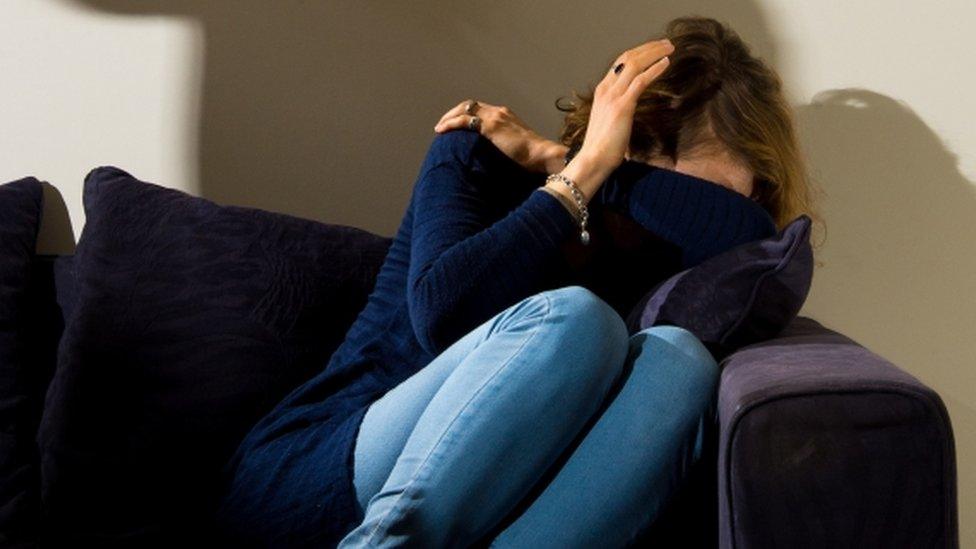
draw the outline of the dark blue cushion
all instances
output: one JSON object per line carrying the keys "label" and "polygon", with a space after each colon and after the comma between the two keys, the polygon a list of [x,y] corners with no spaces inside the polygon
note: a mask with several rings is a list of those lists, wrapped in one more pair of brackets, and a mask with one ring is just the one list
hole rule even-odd
{"label": "dark blue cushion", "polygon": [[42,184],[34,178],[27,178],[0,186],[0,547],[31,545],[36,539],[40,508],[38,459],[34,440],[40,415],[40,396],[37,391],[39,375],[31,358],[30,337],[28,331],[30,311],[29,294],[30,278],[43,203]]}
{"label": "dark blue cushion", "polygon": [[628,316],[627,323],[631,333],[650,326],[663,324],[680,326],[692,332],[717,356],[721,357],[743,346],[773,337],[783,330],[798,313],[810,289],[813,273],[813,255],[809,239],[811,219],[805,214],[798,217],[771,237],[741,244],[679,273],[656,285],[641,299]]}
{"label": "dark blue cushion", "polygon": [[57,543],[100,542],[151,543],[204,532],[214,506],[220,469],[252,425],[293,388],[320,370],[343,338],[349,325],[364,305],[391,240],[351,227],[321,223],[255,209],[227,206],[141,181],[115,167],[95,168],[85,179],[84,202],[87,220],[74,257],[75,295],[60,347],[57,370],[48,392],[39,438],[44,473],[45,527]]}

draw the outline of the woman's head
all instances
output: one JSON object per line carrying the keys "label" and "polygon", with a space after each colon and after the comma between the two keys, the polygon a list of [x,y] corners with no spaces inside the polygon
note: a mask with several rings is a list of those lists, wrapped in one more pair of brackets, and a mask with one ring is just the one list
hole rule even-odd
{"label": "woman's head", "polygon": [[[693,159],[718,159],[726,165],[740,164],[753,176],[751,194],[772,216],[780,229],[803,212],[822,222],[814,207],[811,184],[807,177],[794,130],[792,111],[783,94],[781,80],[762,60],[752,55],[748,47],[734,31],[713,19],[701,17],[681,17],[668,23],[661,38],[667,38],[675,45],[668,68],[645,90],[637,104],[630,143],[630,157],[641,160],[665,159],[673,165]],[[577,99],[566,106],[557,101],[557,108],[567,113],[560,140],[564,145],[578,146],[584,138],[593,96],[592,92],[574,94]]]}

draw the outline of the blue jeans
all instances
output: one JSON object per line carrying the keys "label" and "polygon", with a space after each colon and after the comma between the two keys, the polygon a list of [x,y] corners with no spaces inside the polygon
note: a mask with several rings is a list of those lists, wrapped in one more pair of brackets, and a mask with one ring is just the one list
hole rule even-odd
{"label": "blue jeans", "polygon": [[582,286],[568,286],[534,294],[498,313],[454,343],[422,369],[373,403],[364,417],[354,451],[354,485],[366,518],[340,542],[339,547],[449,547],[491,542],[491,547],[622,547],[650,525],[701,455],[705,425],[713,419],[719,367],[695,335],[677,326],[652,326],[629,337],[623,320],[606,302]]}

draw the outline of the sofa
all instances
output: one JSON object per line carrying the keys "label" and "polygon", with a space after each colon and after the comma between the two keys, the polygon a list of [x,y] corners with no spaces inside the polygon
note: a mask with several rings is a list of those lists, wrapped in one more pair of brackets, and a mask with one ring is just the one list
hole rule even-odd
{"label": "sofa", "polygon": [[[774,337],[744,346],[722,357],[716,416],[706,436],[704,458],[697,463],[668,506],[639,540],[637,546],[751,548],[778,547],[958,547],[957,501],[954,438],[946,408],[936,392],[894,364],[815,319],[799,315]],[[309,374],[337,345],[366,301],[392,239],[353,228],[333,225],[322,228],[318,238],[335,239],[336,245],[315,248],[343,258],[302,256],[302,269],[318,269],[316,286],[328,286],[328,293],[317,293],[315,314],[294,322],[288,315],[270,315],[274,323],[288,325],[280,333],[299,334],[303,351],[316,341],[302,369],[259,382],[273,387],[257,408],[245,410],[255,418]],[[155,487],[104,485],[105,475],[113,475],[120,462],[111,462],[91,475],[99,479],[94,485],[74,477],[71,498],[62,487],[52,491],[49,485],[68,478],[65,472],[87,476],[84,468],[31,471],[20,508],[44,508],[43,519],[20,519],[0,506],[0,545],[35,546],[38,531],[41,546],[100,545],[86,524],[98,520],[103,533],[112,531],[113,515],[147,510],[139,506],[174,496],[152,493]],[[66,327],[78,313],[78,256],[35,255],[31,260],[21,332],[28,334],[30,403],[54,402],[49,389],[65,347]],[[203,523],[187,525],[177,534],[145,529],[112,540],[112,546],[147,546],[147,540],[215,545],[217,540],[185,538],[187,532],[208,529]],[[271,220],[275,227],[301,228],[303,233],[260,233],[280,242],[280,234],[307,234],[307,221],[278,216]],[[64,420],[80,426],[88,407],[100,408],[104,402],[81,399]],[[230,227],[235,237],[245,225],[240,216],[272,216],[261,212],[234,210],[234,225],[209,224],[206,231]],[[193,199],[189,212],[210,222],[222,215],[216,207]],[[138,186],[125,187],[155,193],[171,200],[192,200],[167,190]],[[93,184],[86,191],[86,209],[105,197]],[[89,209],[88,239],[97,237],[96,209]],[[207,508],[206,498],[185,498],[186,508]],[[279,276],[283,264],[276,259],[268,276]],[[303,321],[326,332],[309,333]],[[165,246],[191,245],[176,238]],[[174,223],[175,217],[168,213],[159,223]],[[52,506],[41,494],[59,496]],[[143,203],[146,195],[138,194],[130,204]],[[45,490],[35,489],[42,475]],[[238,429],[253,421],[244,417]],[[141,464],[122,463],[137,469]]]}
{"label": "sofa", "polygon": [[[945,406],[937,393],[908,373],[854,341],[811,318],[798,316],[780,336],[736,351],[721,362],[717,420],[706,454],[668,508],[643,539],[649,546],[747,548],[776,547],[958,547],[955,456],[953,434]],[[71,256],[40,256],[33,280],[38,352],[43,355],[48,371],[53,371],[58,339],[64,324],[63,307],[72,301]]]}

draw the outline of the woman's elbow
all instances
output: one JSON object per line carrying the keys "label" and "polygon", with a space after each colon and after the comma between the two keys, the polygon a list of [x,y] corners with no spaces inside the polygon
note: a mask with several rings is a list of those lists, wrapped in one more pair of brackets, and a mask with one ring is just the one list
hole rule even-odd
{"label": "woman's elbow", "polygon": [[415,337],[422,348],[431,355],[436,356],[448,346],[446,331],[445,313],[428,292],[421,290],[413,290],[408,293],[407,305],[409,310],[409,316]]}

